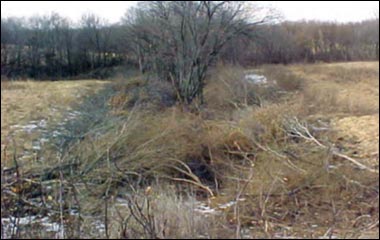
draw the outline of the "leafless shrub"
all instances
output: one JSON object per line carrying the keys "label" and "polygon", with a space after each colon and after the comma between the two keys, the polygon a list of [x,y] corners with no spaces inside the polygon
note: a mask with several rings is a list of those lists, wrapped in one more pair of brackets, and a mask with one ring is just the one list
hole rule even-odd
{"label": "leafless shrub", "polygon": [[196,211],[197,205],[200,204],[189,191],[186,195],[182,195],[169,186],[156,186],[156,185],[129,195],[120,203],[115,203],[110,209],[110,213],[113,216],[110,223],[111,226],[118,226],[111,229],[113,232],[111,236],[125,238],[161,238],[172,239],[196,237],[215,238],[227,234],[223,232],[217,232],[216,227],[220,224],[217,220],[217,216],[209,215],[204,215]]}

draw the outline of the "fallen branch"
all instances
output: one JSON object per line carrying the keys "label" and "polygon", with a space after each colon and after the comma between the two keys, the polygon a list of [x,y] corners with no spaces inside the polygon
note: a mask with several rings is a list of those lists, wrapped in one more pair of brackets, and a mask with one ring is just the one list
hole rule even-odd
{"label": "fallen branch", "polygon": [[293,119],[288,121],[289,128],[288,132],[290,132],[290,135],[294,137],[298,137],[303,139],[314,143],[321,148],[326,149],[328,149],[332,155],[346,160],[350,162],[358,167],[362,170],[366,170],[373,173],[379,173],[379,171],[371,168],[348,156],[338,152],[338,151],[333,148],[327,146],[323,144],[314,137],[310,132],[306,124],[301,123],[295,116]]}
{"label": "fallen branch", "polygon": [[191,184],[192,184],[202,189],[203,189],[209,193],[211,198],[215,197],[214,193],[213,193],[209,187],[194,181],[186,179],[180,178],[169,178],[172,180],[181,182],[185,182]]}

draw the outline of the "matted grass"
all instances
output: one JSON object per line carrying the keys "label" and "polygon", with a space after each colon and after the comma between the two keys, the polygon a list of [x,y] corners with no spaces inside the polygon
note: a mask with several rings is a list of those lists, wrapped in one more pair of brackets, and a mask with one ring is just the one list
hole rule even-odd
{"label": "matted grass", "polygon": [[[64,224],[67,229],[74,229],[74,235],[67,231],[66,236],[115,237],[208,238],[212,237],[239,238],[343,238],[378,237],[379,201],[378,193],[379,181],[378,174],[359,167],[336,153],[343,154],[373,169],[378,169],[378,104],[378,63],[327,64],[279,66],[266,66],[254,70],[269,77],[268,85],[249,86],[243,82],[244,72],[249,70],[224,66],[222,71],[215,70],[212,77],[208,80],[205,93],[206,105],[189,108],[177,105],[150,104],[150,99],[156,88],[139,78],[122,81],[113,86],[114,96],[98,96],[111,110],[97,119],[90,116],[77,122],[78,128],[91,122],[91,128],[79,134],[84,137],[72,143],[59,161],[51,161],[41,185],[55,183],[43,196],[55,204],[52,208],[57,212],[60,201],[58,182],[62,184],[64,189],[65,217],[74,219]],[[315,138],[303,138],[295,133],[304,126]],[[84,217],[68,214],[71,208],[77,209]],[[77,99],[68,97],[67,103],[62,99],[62,105],[70,105]],[[101,231],[92,225],[94,219],[100,220]],[[200,210],[194,211],[200,203],[208,208]]]}
{"label": "matted grass", "polygon": [[2,81],[1,88],[1,135],[2,159],[4,148],[8,148],[6,153],[12,154],[15,149],[17,155],[21,155],[26,151],[32,151],[33,146],[33,142],[41,136],[41,131],[51,126],[60,124],[67,119],[68,115],[79,104],[83,98],[96,92],[104,87],[107,82],[103,81],[89,80],[84,80],[80,81],[45,81],[41,82],[37,81],[16,81],[12,82],[6,81]]}

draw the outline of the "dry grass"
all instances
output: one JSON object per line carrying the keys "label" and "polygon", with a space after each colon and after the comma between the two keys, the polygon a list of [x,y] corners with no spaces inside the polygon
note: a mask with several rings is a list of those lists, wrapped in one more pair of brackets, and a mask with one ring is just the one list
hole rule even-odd
{"label": "dry grass", "polygon": [[[344,159],[336,158],[327,151],[318,147],[312,142],[290,137],[286,131],[287,125],[285,119],[295,116],[301,117],[307,121],[313,134],[321,141],[359,160],[361,164],[378,169],[378,102],[379,70],[378,63],[351,63],[345,64],[296,65],[287,67],[267,66],[261,70],[271,80],[276,80],[279,88],[290,93],[281,97],[282,104],[269,102],[262,108],[252,107],[240,109],[233,114],[233,121],[235,129],[231,146],[235,144],[235,149],[241,157],[254,164],[253,168],[248,168],[235,177],[229,176],[236,181],[228,181],[226,189],[231,191],[227,196],[236,196],[244,184],[247,201],[240,204],[240,224],[252,228],[255,236],[270,237],[281,237],[298,236],[314,238],[338,236],[343,238],[356,237],[378,237],[378,178],[377,174],[368,174],[354,169]],[[238,223],[236,217],[236,208],[231,208],[229,215]],[[218,98],[222,99],[230,97],[222,91]]]}
{"label": "dry grass", "polygon": [[[298,236],[315,238],[322,237],[359,237],[368,234],[374,236],[379,234],[372,228],[378,219],[378,196],[376,192],[377,174],[365,173],[310,141],[295,138],[289,134],[287,119],[297,116],[309,122],[311,129],[320,127],[318,120],[324,121],[337,131],[313,132],[317,138],[325,144],[331,146],[337,145],[339,137],[344,128],[346,120],[338,120],[345,116],[360,115],[371,113],[376,108],[368,108],[349,109],[339,94],[343,87],[353,92],[352,80],[344,72],[333,76],[333,69],[329,74],[330,82],[323,78],[310,79],[309,77],[296,78],[296,72],[288,74],[278,91],[290,92],[273,101],[260,86],[248,90],[238,82],[242,79],[241,70],[225,68],[210,81],[205,94],[208,104],[204,112],[213,111],[217,113],[211,118],[203,118],[203,114],[194,114],[177,107],[173,107],[152,115],[149,111],[130,119],[134,124],[122,136],[113,149],[107,147],[112,138],[119,133],[121,127],[104,139],[98,139],[106,145],[95,143],[96,149],[104,149],[122,157],[116,161],[118,166],[124,166],[124,172],[130,171],[147,180],[156,178],[189,180],[201,192],[209,194],[205,186],[210,186],[212,191],[219,194],[210,203],[233,201],[238,196],[245,198],[245,201],[227,209],[217,225],[219,236],[236,237],[243,235],[238,229],[250,229],[247,235],[258,237],[281,237]],[[183,225],[184,232],[179,232],[167,222],[169,237],[188,236],[187,216],[181,214],[177,219],[178,224]],[[105,179],[115,174],[115,170],[107,167],[105,160],[94,169],[93,175],[87,175],[91,179],[101,176]],[[341,141],[345,154],[357,158],[352,153],[361,149],[357,141],[348,146],[346,141]],[[260,106],[247,104],[248,91],[254,91],[265,104]],[[365,136],[361,142],[366,149],[365,139],[373,138],[366,132],[360,132],[353,130],[351,134]],[[171,219],[169,210],[165,215],[154,223],[161,226],[166,219]],[[375,127],[367,123],[376,119],[360,118],[375,133]],[[321,71],[311,66],[303,66],[305,72]],[[177,206],[175,195],[171,195],[170,199],[164,200]],[[288,79],[297,79],[303,83],[293,85]],[[160,215],[166,206],[162,206],[154,212]],[[207,232],[201,225],[194,228],[200,232]],[[364,164],[370,164],[365,158],[358,158]],[[298,66],[292,66],[285,69],[291,72]],[[206,224],[216,224],[210,218]],[[372,156],[370,161],[377,161],[376,156]],[[233,228],[227,231],[223,230],[226,226]],[[334,79],[342,75],[344,79]],[[95,157],[90,155],[88,162]],[[278,72],[285,71],[283,66]],[[87,148],[80,147],[80,152]],[[188,170],[181,163],[188,165]],[[339,125],[331,124],[337,121]],[[174,180],[177,184],[182,181]],[[104,185],[101,189],[107,189]]]}
{"label": "dry grass", "polygon": [[[176,190],[168,188],[164,186],[155,186],[151,187],[152,191],[147,194],[143,191],[135,193],[129,198],[130,202],[125,200],[118,203],[116,201],[110,209],[109,222],[111,238],[140,238],[145,235],[145,238],[179,239],[192,238],[219,238],[221,233],[218,229],[220,227],[216,216],[210,215],[208,216],[199,214],[195,210],[199,203],[189,191],[188,196],[179,196]],[[126,207],[132,203],[143,206],[142,212],[146,217],[150,216],[153,222],[149,223],[148,221],[143,223],[152,225],[154,232],[148,233],[144,232],[144,227],[140,221],[144,217],[138,218],[131,217],[131,211],[135,211],[138,209]]]}
{"label": "dry grass", "polygon": [[2,107],[1,105],[2,115],[1,122],[3,127],[8,127],[12,124],[21,124],[27,121],[39,119],[43,117],[49,116],[49,110],[52,108],[67,108],[80,101],[80,97],[84,95],[93,93],[100,89],[106,82],[102,81],[83,80],[81,81],[70,81],[40,82],[33,81],[19,82],[10,82],[5,84],[5,86],[2,85]]}
{"label": "dry grass", "polygon": [[[81,103],[82,99],[89,94],[94,94],[105,86],[106,82],[86,80],[72,82],[72,81],[43,82],[30,81],[20,82],[2,82],[1,97],[1,140],[2,166],[8,166],[13,164],[6,160],[10,159],[10,155],[16,154],[18,157],[22,157],[29,162],[41,157],[39,150],[40,146],[36,146],[38,139],[43,139],[42,133],[50,127],[62,124],[77,105]],[[43,147],[47,150],[47,146]]]}
{"label": "dry grass", "polygon": [[379,113],[379,72],[378,62],[371,63],[358,63],[336,64],[328,64],[306,65],[307,66],[298,65],[292,66],[288,68],[298,76],[307,79],[306,86],[303,99],[308,112],[308,114],[323,113],[331,113],[331,112],[357,116],[368,115]]}
{"label": "dry grass", "polygon": [[[335,153],[344,154],[371,168],[378,168],[378,63],[351,63],[345,64],[296,65],[292,66],[266,66],[257,72],[269,73],[269,86],[248,86],[244,81],[244,69],[224,66],[217,69],[208,82],[205,93],[206,105],[192,112],[180,106],[166,105],[161,95],[172,97],[170,88],[136,78],[113,85],[114,96],[104,99],[111,111],[96,121],[80,140],[69,145],[58,162],[52,159],[41,164],[39,170],[32,173],[42,173],[43,184],[49,185],[51,181],[61,182],[65,190],[65,209],[79,208],[83,218],[75,216],[72,222],[66,222],[67,237],[71,236],[68,230],[79,226],[85,237],[140,238],[158,237],[163,238],[239,238],[243,237],[266,238],[328,238],[337,237],[341,238],[378,237],[379,206],[378,201],[378,174],[360,168]],[[197,200],[203,201],[214,208],[219,208],[216,215],[206,215],[193,210]],[[56,183],[46,194],[54,196],[52,201],[59,205],[59,187]],[[294,127],[305,127],[314,138],[297,135]],[[93,224],[95,218],[108,227],[102,231],[97,231]],[[31,178],[27,171],[23,178]],[[59,180],[62,173],[66,178]],[[145,191],[148,186],[153,190]],[[221,204],[228,206],[220,208]]]}
{"label": "dry grass", "polygon": [[102,81],[83,80],[81,81],[67,81],[45,82],[28,81],[24,82],[14,82],[2,83],[1,106],[1,120],[2,132],[7,130],[11,126],[17,124],[25,124],[29,121],[50,118],[59,120],[55,114],[59,114],[60,113],[52,113],[51,109],[55,109],[59,110],[63,108],[66,110],[70,108],[77,103],[79,103],[81,98],[87,94],[94,93],[102,87],[106,82]]}
{"label": "dry grass", "polygon": [[362,159],[368,166],[377,167],[378,169],[379,161],[379,115],[369,115],[371,116],[351,117],[347,117],[340,119],[334,119],[332,123],[334,128],[337,130],[336,141],[337,145],[343,145],[346,151],[358,158]]}
{"label": "dry grass", "polygon": [[338,147],[358,158],[370,165],[374,166],[378,166],[378,151],[379,99],[379,67],[378,62],[360,62],[356,63],[338,63],[332,64],[298,65],[290,66],[289,70],[295,74],[305,79],[305,86],[301,96],[302,106],[301,113],[307,118],[313,121],[318,119],[326,122],[330,122],[333,128],[336,130],[335,135],[332,139]]}
{"label": "dry grass", "polygon": [[[240,224],[252,228],[252,235],[270,238],[296,236],[318,238],[326,235],[344,237],[358,237],[370,231],[369,227],[378,221],[378,195],[377,191],[378,175],[366,173],[356,170],[346,162],[336,158],[327,151],[317,147],[314,143],[297,139],[293,139],[284,132],[284,123],[279,119],[283,117],[274,118],[270,121],[260,121],[259,113],[253,113],[250,121],[243,120],[241,133],[253,148],[249,151],[243,149],[241,154],[245,153],[254,166],[241,172],[235,182],[231,180],[227,188],[230,192],[226,196],[236,196],[240,185],[247,184],[243,195],[246,200],[240,204],[239,211]],[[265,110],[273,114],[277,113],[282,114],[276,106]],[[366,217],[365,222],[355,223],[357,218]],[[236,216],[235,209],[231,209],[229,215]],[[258,123],[260,131],[254,130]],[[356,145],[350,147],[356,150]],[[327,232],[332,227],[333,232]]]}
{"label": "dry grass", "polygon": [[221,65],[219,65],[213,72],[206,86],[204,96],[205,94],[205,100],[208,109],[217,112],[224,112],[228,114],[232,112],[237,109],[246,107],[250,105],[261,105],[260,99],[258,93],[259,88],[248,82],[244,80],[245,74],[244,68]]}
{"label": "dry grass", "polygon": [[265,65],[260,68],[260,71],[269,79],[273,82],[275,82],[282,90],[290,92],[294,91],[298,91],[302,89],[303,88],[303,84],[305,84],[305,79],[295,74],[287,67],[280,65]]}

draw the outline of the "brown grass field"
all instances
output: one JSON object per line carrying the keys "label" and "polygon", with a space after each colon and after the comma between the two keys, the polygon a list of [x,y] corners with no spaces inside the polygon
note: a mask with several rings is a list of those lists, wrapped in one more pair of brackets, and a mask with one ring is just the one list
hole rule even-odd
{"label": "brown grass field", "polygon": [[[20,132],[19,127],[29,126],[33,128],[35,124],[37,129],[39,123],[53,125],[62,122],[66,114],[72,110],[80,102],[82,98],[88,94],[93,94],[97,91],[102,88],[106,82],[90,80],[83,80],[81,81],[66,81],[44,82],[28,81],[6,82],[1,82],[1,140],[2,152],[4,147],[11,145],[14,141],[18,153],[22,153],[25,150],[30,150],[33,140],[37,139],[40,135],[40,131],[32,131],[32,129]],[[8,149],[8,153],[13,152]]]}
{"label": "brown grass field", "polygon": [[[46,230],[46,223],[35,220],[14,232],[2,226],[2,235],[24,238],[59,237],[72,238],[341,238],[379,238],[379,62],[374,62],[342,63],[280,66],[276,65],[261,66],[258,70],[218,65],[208,80],[205,91],[206,105],[184,108],[178,104],[170,105],[156,95],[168,90],[163,84],[144,81],[142,77],[105,82],[92,80],[52,82],[1,82],[1,111],[2,217],[19,214],[21,218],[29,214],[53,216],[51,221],[60,226],[59,231]],[[50,142],[36,146],[34,142],[49,132],[70,116],[77,126],[95,124],[89,129],[74,128],[73,135],[80,133],[81,138],[72,142],[57,159],[49,146]],[[107,114],[81,121],[75,117],[77,109],[91,109],[81,115],[99,113],[82,99],[96,97],[109,107]],[[267,83],[254,85],[242,81],[245,73],[255,72],[267,76]],[[38,188],[43,190],[36,195],[44,201],[43,210],[35,209],[33,191]],[[106,86],[112,86],[112,97],[101,97]],[[73,208],[77,213],[71,214]]]}

